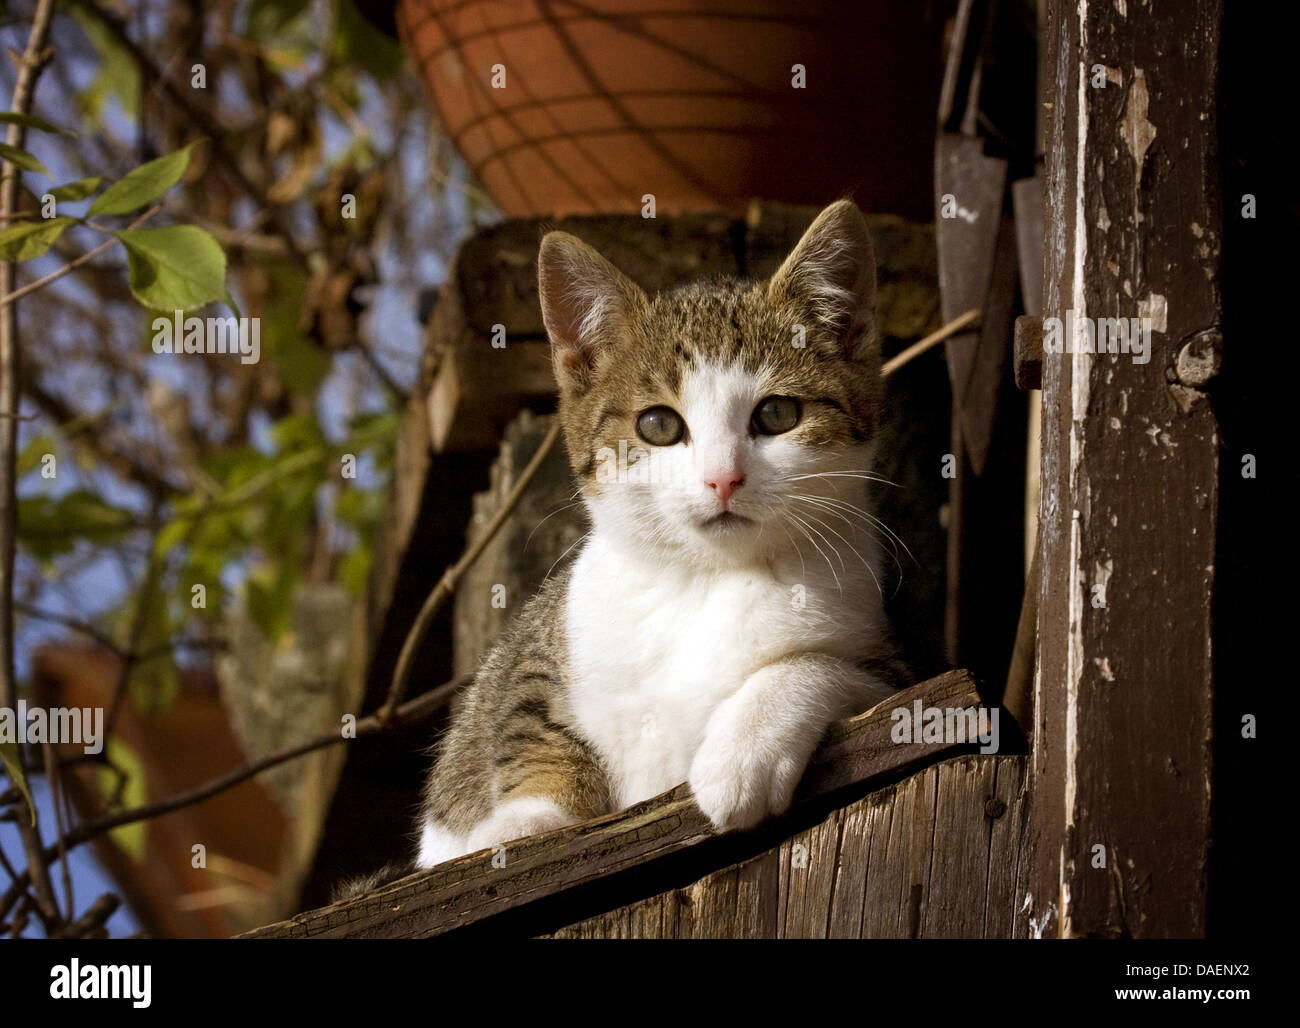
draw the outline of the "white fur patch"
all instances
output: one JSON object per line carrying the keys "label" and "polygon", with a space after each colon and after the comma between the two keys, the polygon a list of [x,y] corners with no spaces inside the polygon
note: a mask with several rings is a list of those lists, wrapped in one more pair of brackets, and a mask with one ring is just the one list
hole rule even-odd
{"label": "white fur patch", "polygon": [[[588,499],[596,530],[575,563],[566,601],[571,675],[570,701],[579,731],[596,749],[610,772],[617,806],[627,806],[694,778],[693,761],[725,797],[713,803],[722,825],[735,826],[782,807],[828,721],[864,708],[881,686],[850,666],[875,650],[884,619],[874,573],[875,549],[863,523],[835,503],[865,507],[870,448],[850,445],[832,453],[799,443],[796,434],[754,437],[747,429],[755,404],[773,391],[773,383],[738,369],[705,366],[683,380],[680,403],[691,441],[666,449],[675,473],[644,482],[613,482]],[[742,470],[745,481],[727,507],[751,523],[719,528],[706,525],[721,506],[703,476],[717,465]],[[829,661],[802,665],[797,683],[785,662],[811,653]],[[738,768],[743,781],[725,781],[727,768]]]}
{"label": "white fur patch", "polygon": [[434,822],[426,821],[422,828],[419,849],[415,866],[420,869],[426,869],[469,852],[464,837],[451,832]]}
{"label": "white fur patch", "polygon": [[472,852],[556,829],[572,823],[575,819],[552,800],[538,796],[519,796],[497,806],[491,815],[473,829],[467,838],[467,851]]}

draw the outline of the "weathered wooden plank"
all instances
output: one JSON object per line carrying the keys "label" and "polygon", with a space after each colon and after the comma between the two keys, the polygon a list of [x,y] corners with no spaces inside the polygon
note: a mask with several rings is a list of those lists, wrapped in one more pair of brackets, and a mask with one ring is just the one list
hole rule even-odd
{"label": "weathered wooden plank", "polygon": [[995,766],[995,776],[992,795],[985,801],[985,812],[991,821],[983,934],[987,938],[1025,937],[1016,931],[1017,921],[1028,927],[1024,901],[1023,875],[1028,862],[1021,865],[1028,825],[1028,791],[1024,761],[998,761]]}
{"label": "weathered wooden plank", "polygon": [[657,896],[628,906],[628,936],[635,939],[664,938],[664,904]]}
{"label": "weathered wooden plank", "polygon": [[930,872],[934,845],[938,771],[934,766],[909,781],[914,791],[912,818],[903,825],[903,831],[897,833],[900,844],[895,852],[899,862],[897,874],[903,886],[902,901],[899,913],[900,938],[921,938],[930,884]]}
{"label": "weathered wooden plank", "polygon": [[742,864],[739,869],[737,884],[736,938],[767,939],[778,937],[777,916],[779,897],[779,864],[781,859],[779,850],[773,849]]}
{"label": "weathered wooden plank", "polygon": [[923,923],[919,934],[932,938],[974,938],[984,935],[986,905],[972,902],[974,897],[986,894],[990,869],[992,821],[987,809],[988,802],[996,796],[996,762],[942,765],[936,768],[936,798],[934,834]]}
{"label": "weathered wooden plank", "polygon": [[[1026,757],[967,756],[943,762],[904,781],[828,813],[818,824],[794,833],[761,855],[701,877],[691,884],[625,906],[633,937],[839,938],[878,937],[1025,937],[1027,920],[1013,908],[1018,891],[1019,848],[1025,839],[1027,822]],[[555,937],[615,937],[623,922],[608,912],[554,932]]]}
{"label": "weathered wooden plank", "polygon": [[[1048,7],[1048,36],[1054,52],[1051,141],[1047,148],[1046,315],[1076,326],[1066,352],[1043,352],[1042,538],[1043,563],[1034,744],[1035,865],[1031,885],[1033,923],[1050,936],[1201,936],[1206,926],[1213,704],[1212,609],[1215,582],[1220,432],[1201,374],[1183,381],[1180,357],[1222,324],[1220,245],[1223,218],[1216,171],[1220,0],[1174,5],[1052,3]],[[1123,318],[1120,352],[1096,352],[1095,336],[1103,321]],[[1127,319],[1148,318],[1135,333]]]}
{"label": "weathered wooden plank", "polygon": [[[684,850],[715,836],[705,817],[695,805],[685,784],[667,793],[615,814],[509,844],[500,854],[480,851],[403,879],[369,893],[248,933],[253,937],[369,936],[424,936],[440,934],[575,886],[606,879],[617,873]],[[813,758],[796,794],[799,804],[845,787],[901,774],[962,747],[942,742],[897,744],[891,740],[892,710],[920,700],[924,706],[964,708],[980,704],[973,680],[963,671],[953,671],[903,691],[871,711],[833,725]]]}
{"label": "weathered wooden plank", "polygon": [[782,905],[785,913],[781,936],[785,938],[826,938],[839,849],[841,811],[833,810],[819,823],[791,837],[780,848],[781,859],[788,867],[788,892]]}
{"label": "weathered wooden plank", "polygon": [[827,938],[861,938],[867,878],[870,872],[869,853],[874,820],[878,817],[881,805],[864,799],[842,810],[840,842],[827,926]]}
{"label": "weathered wooden plank", "polygon": [[902,907],[902,891],[897,878],[897,868],[889,863],[890,840],[893,836],[895,819],[901,824],[912,815],[912,804],[915,793],[914,778],[892,789],[864,800],[870,807],[869,825],[871,833],[868,847],[868,870],[864,888],[864,911],[861,932],[863,938],[894,938],[899,936],[899,912]]}

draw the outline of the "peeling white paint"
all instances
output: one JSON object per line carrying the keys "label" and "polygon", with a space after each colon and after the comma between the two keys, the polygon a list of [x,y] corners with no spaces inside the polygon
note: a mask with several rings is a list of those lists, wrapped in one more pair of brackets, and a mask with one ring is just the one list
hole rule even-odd
{"label": "peeling white paint", "polygon": [[1093,584],[1094,588],[1094,596],[1104,607],[1106,600],[1106,595],[1109,579],[1113,572],[1113,561],[1109,558],[1103,562],[1094,562]]}
{"label": "peeling white paint", "polygon": [[1134,69],[1133,83],[1130,89],[1121,123],[1122,137],[1135,163],[1136,180],[1140,184],[1145,156],[1157,133],[1156,126],[1148,120],[1149,98],[1143,69]]}
{"label": "peeling white paint", "polygon": [[[1082,669],[1082,627],[1084,596],[1083,570],[1080,564],[1081,540],[1080,505],[1087,497],[1088,483],[1080,478],[1083,442],[1083,421],[1087,413],[1090,397],[1091,353],[1072,353],[1071,397],[1073,421],[1070,433],[1070,492],[1075,501],[1070,524],[1068,632],[1066,679],[1064,787],[1066,833],[1074,826],[1078,768],[1078,695]],[[1075,141],[1076,148],[1075,205],[1072,298],[1076,317],[1087,316],[1084,269],[1087,249],[1087,226],[1085,215],[1086,176],[1084,158],[1086,153],[1089,115],[1087,66],[1080,61],[1078,75],[1078,137]],[[1060,855],[1061,916],[1068,925],[1068,891],[1065,876],[1065,856]],[[1080,52],[1087,53],[1087,0],[1079,0]]]}
{"label": "peeling white paint", "polygon": [[1109,660],[1105,657],[1093,658],[1095,664],[1098,668],[1099,672],[1104,680],[1111,682],[1115,681],[1115,676],[1109,664]]}
{"label": "peeling white paint", "polygon": [[1167,332],[1168,317],[1167,302],[1164,295],[1151,293],[1147,298],[1138,302],[1138,314],[1140,318],[1150,319],[1152,330],[1163,333]]}

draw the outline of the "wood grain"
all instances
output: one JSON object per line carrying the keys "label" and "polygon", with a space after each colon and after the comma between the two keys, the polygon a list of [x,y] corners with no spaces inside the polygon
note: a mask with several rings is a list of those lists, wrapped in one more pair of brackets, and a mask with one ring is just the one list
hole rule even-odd
{"label": "wood grain", "polygon": [[[617,813],[507,845],[498,854],[483,850],[400,880],[375,891],[256,930],[246,937],[424,937],[438,935],[580,886],[606,880],[615,875],[682,852],[716,837],[691,797],[688,786],[683,786]],[[925,706],[967,708],[981,704],[974,682],[965,671],[952,671],[903,691],[871,711],[835,724],[814,756],[797,792],[793,813],[841,789],[869,787],[872,781],[884,783],[968,747],[941,742],[897,744],[891,740],[892,711],[920,699]],[[754,929],[777,920],[766,904],[749,906],[742,922]],[[753,885],[774,879],[775,866],[754,871],[743,892],[749,903],[758,894]],[[820,878],[799,888],[816,896],[816,903],[830,900],[831,885]],[[834,850],[829,839],[815,839],[817,875]],[[734,911],[741,887],[733,880],[731,898],[718,901]],[[806,922],[797,918],[792,931],[812,930]],[[699,914],[693,908],[686,922]],[[667,910],[660,917],[668,924]]]}
{"label": "wood grain", "polygon": [[1028,818],[1027,759],[1021,756],[966,756],[945,761],[848,805],[830,810],[820,822],[793,834],[778,846],[740,863],[714,871],[693,882],[571,924],[550,934],[556,938],[1004,938],[1027,935],[1027,920],[1016,913],[1024,907],[1020,854]]}
{"label": "wood grain", "polygon": [[[1044,352],[1042,375],[1042,581],[1034,741],[1034,921],[1052,936],[1197,937],[1206,932],[1214,693],[1213,650],[1221,433],[1207,390],[1179,379],[1180,353],[1222,323],[1220,244],[1224,221],[1216,170],[1221,3],[1209,0],[1189,5],[1078,5],[1057,0],[1048,4],[1048,38],[1053,41],[1047,170],[1045,316],[1149,320],[1149,353]],[[1106,85],[1094,86],[1089,70],[1105,66]]]}

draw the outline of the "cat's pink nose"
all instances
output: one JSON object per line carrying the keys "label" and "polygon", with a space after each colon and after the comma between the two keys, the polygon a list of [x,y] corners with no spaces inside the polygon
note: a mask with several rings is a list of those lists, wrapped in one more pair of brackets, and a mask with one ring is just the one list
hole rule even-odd
{"label": "cat's pink nose", "polygon": [[704,477],[704,481],[715,493],[725,506],[728,501],[735,491],[743,485],[745,480],[742,473],[735,471],[726,471]]}

